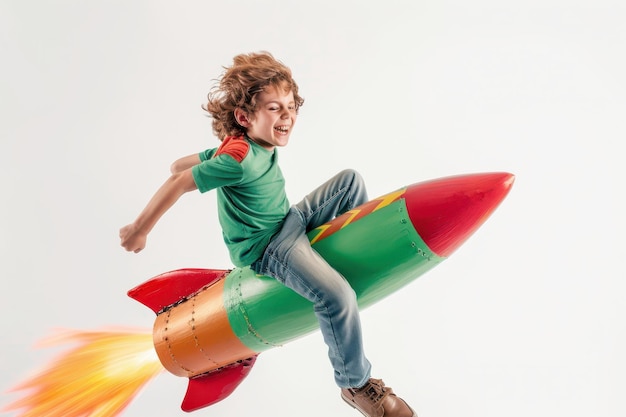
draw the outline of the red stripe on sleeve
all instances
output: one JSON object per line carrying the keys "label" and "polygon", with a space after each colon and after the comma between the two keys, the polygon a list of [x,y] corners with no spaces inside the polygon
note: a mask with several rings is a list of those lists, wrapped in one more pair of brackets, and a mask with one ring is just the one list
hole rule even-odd
{"label": "red stripe on sleeve", "polygon": [[229,155],[238,162],[241,163],[247,154],[250,147],[249,143],[245,140],[243,136],[229,136],[225,138],[213,157],[216,157],[222,154],[226,154]]}

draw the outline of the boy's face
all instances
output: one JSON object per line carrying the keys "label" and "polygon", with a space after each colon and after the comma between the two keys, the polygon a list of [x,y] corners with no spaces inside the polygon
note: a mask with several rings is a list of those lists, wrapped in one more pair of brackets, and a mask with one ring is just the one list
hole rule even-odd
{"label": "boy's face", "polygon": [[257,95],[257,110],[242,123],[247,129],[247,133],[248,137],[258,144],[269,150],[273,150],[277,146],[286,146],[292,130],[297,118],[295,101],[292,90],[286,91],[271,85]]}

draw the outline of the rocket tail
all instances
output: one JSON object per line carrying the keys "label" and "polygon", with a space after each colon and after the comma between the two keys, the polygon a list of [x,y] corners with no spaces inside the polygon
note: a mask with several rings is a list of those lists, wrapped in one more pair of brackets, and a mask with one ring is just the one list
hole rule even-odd
{"label": "rocket tail", "polygon": [[[220,319],[214,316],[198,319],[198,324],[188,325],[195,322],[195,309],[191,310],[190,315],[184,315],[184,332],[190,332],[195,343],[183,344],[182,352],[178,343],[171,344],[170,333],[169,328],[173,328],[175,319],[170,316],[172,309],[195,296],[202,290],[212,286],[216,289],[230,271],[226,270],[200,269],[179,269],[159,275],[130,290],[127,295],[153,310],[159,316],[167,316],[165,328],[155,324],[155,346],[163,365],[169,370],[179,376],[186,375],[189,379],[187,391],[181,406],[183,411],[190,412],[214,404],[228,397],[248,375],[257,358],[258,354],[248,351],[246,356],[240,356],[241,360],[234,359],[221,361],[221,366],[206,372],[198,373],[196,361],[186,362],[191,357],[198,357],[201,363],[213,358],[209,363],[220,365],[212,354],[211,346],[199,329],[206,325],[216,332],[210,335],[209,340],[225,341],[219,335]],[[207,302],[218,310],[222,300],[212,299]],[[228,343],[222,344],[218,342],[221,348],[228,347]],[[222,294],[219,289],[215,294]],[[226,315],[223,322],[227,324]]]}

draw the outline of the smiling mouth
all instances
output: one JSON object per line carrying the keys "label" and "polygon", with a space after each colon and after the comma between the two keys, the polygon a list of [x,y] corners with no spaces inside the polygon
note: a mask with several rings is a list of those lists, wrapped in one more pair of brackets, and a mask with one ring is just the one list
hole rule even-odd
{"label": "smiling mouth", "polygon": [[289,131],[289,127],[283,126],[278,126],[273,129],[280,133],[287,133]]}

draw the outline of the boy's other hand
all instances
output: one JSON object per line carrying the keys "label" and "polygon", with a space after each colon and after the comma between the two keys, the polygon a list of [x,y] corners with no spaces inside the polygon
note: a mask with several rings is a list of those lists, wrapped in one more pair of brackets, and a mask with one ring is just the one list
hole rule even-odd
{"label": "boy's other hand", "polygon": [[119,236],[121,240],[121,246],[130,252],[138,253],[146,247],[147,234],[137,229],[134,224],[130,224],[120,229]]}

